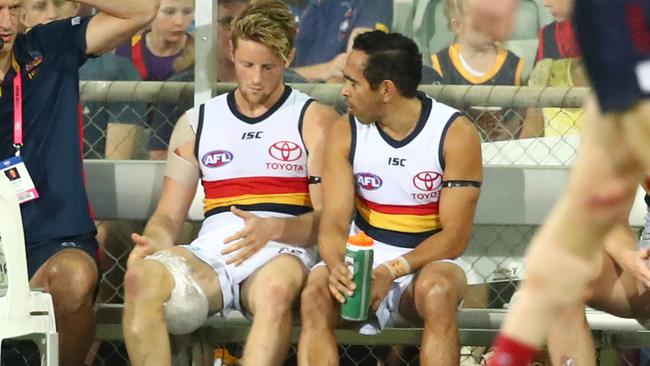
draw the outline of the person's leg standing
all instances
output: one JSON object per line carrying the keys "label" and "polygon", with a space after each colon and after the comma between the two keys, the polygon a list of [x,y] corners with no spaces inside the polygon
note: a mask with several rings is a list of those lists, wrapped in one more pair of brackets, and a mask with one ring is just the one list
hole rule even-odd
{"label": "person's leg standing", "polygon": [[[501,334],[505,335],[506,344],[501,343],[503,351],[522,344],[528,350],[525,359],[532,357],[532,349],[540,346],[544,341],[553,317],[562,307],[582,301],[588,284],[597,274],[601,264],[603,239],[617,222],[626,214],[629,200],[633,199],[637,184],[643,176],[641,164],[623,142],[623,138],[614,121],[601,118],[593,101],[587,104],[584,121],[585,127],[583,140],[567,191],[556,205],[546,222],[534,237],[527,255],[527,280],[522,286],[519,297],[503,325]],[[498,366],[502,360],[497,352],[493,362]],[[509,340],[516,341],[514,345]]]}

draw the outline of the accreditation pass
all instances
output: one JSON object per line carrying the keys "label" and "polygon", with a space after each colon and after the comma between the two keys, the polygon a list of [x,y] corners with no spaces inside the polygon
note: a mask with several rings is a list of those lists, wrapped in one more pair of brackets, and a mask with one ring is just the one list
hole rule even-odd
{"label": "accreditation pass", "polygon": [[12,157],[8,159],[0,161],[0,178],[5,177],[10,181],[15,191],[20,204],[33,200],[39,197],[39,195],[25,165],[21,157]]}

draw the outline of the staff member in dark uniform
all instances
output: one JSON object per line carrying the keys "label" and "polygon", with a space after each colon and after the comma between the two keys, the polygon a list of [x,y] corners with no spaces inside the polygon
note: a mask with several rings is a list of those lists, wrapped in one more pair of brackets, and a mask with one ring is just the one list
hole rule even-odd
{"label": "staff member in dark uniform", "polygon": [[11,159],[11,164],[18,166],[24,164],[33,182],[33,187],[18,193],[25,235],[30,283],[32,287],[42,288],[53,296],[58,331],[60,335],[60,365],[81,365],[94,337],[95,323],[93,297],[98,281],[97,244],[94,238],[96,232],[84,186],[81,151],[81,128],[78,124],[79,84],[78,69],[90,55],[98,55],[114,48],[151,21],[159,4],[158,0],[117,1],[111,0],[80,0],[75,2],[96,8],[100,12],[94,17],[76,17],[34,27],[25,34],[17,34],[22,0],[0,0],[0,35],[3,45],[0,51],[0,75],[2,79],[0,102],[0,160]]}

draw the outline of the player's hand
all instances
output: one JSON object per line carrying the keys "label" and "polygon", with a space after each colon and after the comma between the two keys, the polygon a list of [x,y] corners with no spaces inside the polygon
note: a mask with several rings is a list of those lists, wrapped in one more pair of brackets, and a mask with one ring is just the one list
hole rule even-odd
{"label": "player's hand", "polygon": [[352,296],[356,288],[356,285],[353,281],[353,275],[342,260],[340,260],[332,264],[328,264],[329,273],[329,279],[328,288],[335,299],[340,303],[345,303],[345,296]]}
{"label": "player's hand", "polygon": [[626,251],[622,258],[622,260],[620,264],[623,269],[634,275],[634,277],[646,287],[650,289],[650,269],[649,265],[650,253],[650,248],[643,249]]}
{"label": "player's hand", "polygon": [[388,268],[384,265],[380,265],[374,269],[372,273],[372,280],[371,295],[370,308],[371,312],[375,312],[388,293],[391,287],[394,280]]}
{"label": "player's hand", "polygon": [[140,235],[136,233],[132,233],[131,238],[134,244],[134,246],[129,255],[127,262],[127,269],[131,265],[142,260],[145,256],[152,254],[154,250],[153,242],[151,238],[146,236]]}
{"label": "player's hand", "polygon": [[241,210],[233,206],[231,212],[244,220],[245,227],[224,239],[224,244],[229,245],[220,253],[226,255],[237,252],[233,257],[227,260],[226,264],[234,264],[237,266],[241,264],[247,259],[257,252],[271,240],[277,229],[276,218],[271,217],[263,218],[249,212]]}

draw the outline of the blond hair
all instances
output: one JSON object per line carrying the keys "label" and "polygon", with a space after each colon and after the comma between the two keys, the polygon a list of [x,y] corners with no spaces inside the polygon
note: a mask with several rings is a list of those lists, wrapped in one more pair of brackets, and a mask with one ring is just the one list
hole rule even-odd
{"label": "blond hair", "polygon": [[294,18],[283,1],[279,0],[254,0],[232,21],[232,33],[231,40],[236,49],[238,39],[254,41],[262,44],[270,48],[280,57],[286,62],[293,48],[296,29]]}
{"label": "blond hair", "polygon": [[453,32],[452,25],[452,19],[459,19],[463,16],[465,8],[465,0],[444,0],[444,6],[443,11],[448,20],[448,29]]}

